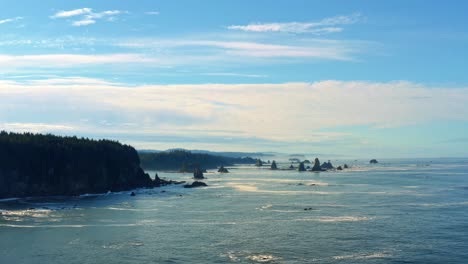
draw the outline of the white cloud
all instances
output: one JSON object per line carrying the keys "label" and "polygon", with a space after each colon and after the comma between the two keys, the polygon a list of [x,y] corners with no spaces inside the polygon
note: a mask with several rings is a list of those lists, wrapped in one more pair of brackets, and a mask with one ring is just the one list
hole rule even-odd
{"label": "white cloud", "polygon": [[234,25],[228,26],[228,29],[255,32],[277,32],[300,33],[309,33],[320,34],[340,32],[344,29],[342,28],[333,26],[339,25],[343,25],[352,24],[358,22],[361,18],[361,14],[355,14],[348,16],[337,16],[323,19],[318,22],[298,22],[276,23],[254,23],[246,25]]}
{"label": "white cloud", "polygon": [[71,24],[74,26],[85,26],[93,24],[97,23],[95,22],[97,21],[90,19],[87,19],[83,20],[75,21]]}
{"label": "white cloud", "polygon": [[62,67],[67,68],[85,65],[96,64],[107,64],[130,63],[144,63],[155,62],[155,60],[139,54],[114,54],[92,55],[66,54],[52,54],[30,55],[0,55],[0,68],[10,69],[16,67],[30,67],[47,68]]}
{"label": "white cloud", "polygon": [[203,73],[200,75],[211,76],[218,76],[235,77],[239,77],[256,78],[264,78],[268,77],[268,75],[254,74],[235,73],[229,72],[214,72],[210,73]]}
{"label": "white cloud", "polygon": [[280,142],[300,142],[304,144],[349,139],[349,136],[360,137],[336,132],[320,132],[320,129],[353,126],[370,126],[376,128],[394,127],[439,121],[468,121],[468,88],[449,89],[428,87],[408,82],[389,82],[391,83],[325,81],[313,83],[255,84],[150,85],[131,87],[120,84],[85,78],[72,78],[25,82],[0,81],[0,120],[20,119],[30,123],[61,124],[66,120],[68,126],[79,128],[81,120],[86,119],[89,131],[98,132],[120,131],[132,134],[135,131],[122,124],[134,123],[139,132],[149,134],[165,131],[169,134],[189,136],[196,131],[204,131],[204,135],[228,138],[249,137]]}
{"label": "white cloud", "polygon": [[107,10],[109,11],[105,11],[96,13],[91,13],[86,15],[87,18],[90,19],[102,19],[100,18],[115,16],[123,13],[122,11],[116,10]]}
{"label": "white cloud", "polygon": [[105,19],[108,21],[115,21],[117,16],[126,12],[118,10],[110,10],[99,12],[95,12],[90,8],[83,8],[79,9],[65,11],[60,11],[50,17],[54,19],[59,18],[63,18],[78,17],[79,19],[72,22],[72,26],[86,26],[94,24],[101,19]]}
{"label": "white cloud", "polygon": [[65,18],[77,16],[93,13],[91,8],[79,8],[81,9],[77,9],[66,11],[60,11],[54,14],[51,18]]}
{"label": "white cloud", "polygon": [[161,13],[158,11],[147,11],[149,12],[145,12],[145,14],[150,15],[158,15]]}
{"label": "white cloud", "polygon": [[[133,39],[135,40],[117,42],[116,45],[120,47],[147,49],[164,49],[168,50],[189,47],[197,47],[206,52],[205,57],[217,60],[238,60],[246,57],[267,58],[310,58],[340,60],[352,60],[352,56],[357,52],[356,45],[351,43],[336,41],[313,40],[309,41],[303,40],[302,42],[290,44],[274,44],[257,42],[241,41],[213,40],[192,40],[188,39],[180,40],[176,39],[170,40],[163,40]],[[174,55],[174,61],[178,60],[177,51]],[[369,45],[365,43],[358,43],[362,47]],[[180,59],[184,59],[190,58],[190,56],[184,56]],[[203,50],[203,48],[212,48],[209,50]],[[197,59],[204,61],[200,56]]]}
{"label": "white cloud", "polygon": [[43,133],[53,131],[57,132],[59,131],[66,132],[73,131],[74,127],[68,125],[60,124],[56,124],[34,123],[0,123],[0,130],[10,131],[17,132],[24,132]]}
{"label": "white cloud", "polygon": [[3,24],[12,22],[17,21],[23,19],[23,17],[17,17],[13,18],[9,18],[1,20],[0,21],[0,25]]}

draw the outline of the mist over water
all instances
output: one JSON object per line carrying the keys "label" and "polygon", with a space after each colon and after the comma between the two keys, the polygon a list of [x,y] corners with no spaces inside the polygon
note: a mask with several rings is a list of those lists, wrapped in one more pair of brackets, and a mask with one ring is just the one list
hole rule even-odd
{"label": "mist over water", "polygon": [[[135,197],[130,197],[128,192],[65,198],[50,198],[0,201],[0,263],[275,263],[465,263],[468,258],[468,160],[392,160],[372,166],[357,161],[351,169],[340,172],[322,172],[272,171],[266,168],[243,166],[232,167],[229,174],[206,173],[208,188],[184,189],[181,185],[137,190]],[[191,181],[191,174],[158,172],[160,177]]]}

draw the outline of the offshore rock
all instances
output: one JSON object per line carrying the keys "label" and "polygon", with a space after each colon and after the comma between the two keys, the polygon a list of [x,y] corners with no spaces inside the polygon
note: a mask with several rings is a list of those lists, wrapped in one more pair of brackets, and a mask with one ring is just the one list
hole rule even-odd
{"label": "offshore rock", "polygon": [[228,169],[227,169],[223,166],[221,166],[218,170],[219,173],[229,173]]}
{"label": "offshore rock", "polygon": [[317,158],[315,158],[314,165],[312,168],[312,171],[322,171],[322,170],[319,159]]}
{"label": "offshore rock", "polygon": [[184,185],[184,188],[191,188],[202,187],[206,187],[207,185],[206,183],[198,181],[196,181],[191,184]]}

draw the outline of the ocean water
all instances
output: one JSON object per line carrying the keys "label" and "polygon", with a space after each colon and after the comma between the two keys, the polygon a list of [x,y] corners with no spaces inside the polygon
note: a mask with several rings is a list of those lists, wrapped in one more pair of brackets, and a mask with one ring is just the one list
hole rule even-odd
{"label": "ocean water", "polygon": [[[206,173],[208,188],[184,189],[181,185],[136,190],[136,197],[131,197],[128,192],[67,198],[61,197],[12,200],[0,202],[0,263],[239,263],[468,263],[468,159],[444,160],[388,160],[373,166],[358,162],[347,162],[354,164],[353,168],[342,172],[319,172],[275,171],[247,166],[231,167],[229,174]],[[191,174],[159,173],[160,177],[190,181]]]}

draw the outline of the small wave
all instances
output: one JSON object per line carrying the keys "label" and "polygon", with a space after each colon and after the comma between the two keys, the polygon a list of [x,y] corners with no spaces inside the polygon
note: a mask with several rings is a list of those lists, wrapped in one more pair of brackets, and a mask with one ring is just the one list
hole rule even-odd
{"label": "small wave", "polygon": [[320,222],[349,222],[368,221],[374,219],[370,217],[358,216],[340,216],[338,217],[321,217],[317,220]]}
{"label": "small wave", "polygon": [[252,261],[263,263],[266,262],[270,262],[276,260],[280,259],[279,258],[272,255],[260,254],[258,255],[252,255],[245,257],[248,259]]}
{"label": "small wave", "polygon": [[71,225],[72,224],[66,225],[26,225],[6,224],[0,224],[0,227],[4,227],[23,228],[73,228],[94,227],[123,227],[138,226],[141,224],[117,224],[97,225],[81,225],[77,224]]}
{"label": "small wave", "polygon": [[111,210],[124,211],[143,211],[141,212],[148,211],[159,211],[159,209],[153,208],[144,209],[140,208],[130,208],[114,207],[106,207],[105,209]]}
{"label": "small wave", "polygon": [[360,216],[339,216],[337,217],[315,217],[303,218],[295,219],[295,221],[313,221],[326,223],[345,222],[356,222],[373,220],[375,218],[370,217]]}
{"label": "small wave", "polygon": [[332,257],[333,259],[338,260],[356,259],[357,260],[369,259],[388,258],[392,256],[389,252],[374,252],[372,253],[359,253],[347,255],[341,255]]}
{"label": "small wave", "polygon": [[413,204],[409,204],[413,206],[430,207],[443,207],[460,206],[468,206],[468,201],[464,201],[462,202],[457,202],[439,203],[429,203]]}

